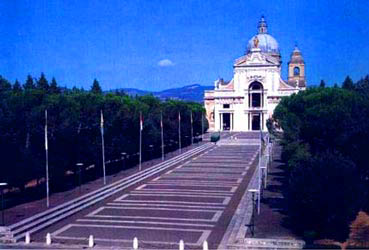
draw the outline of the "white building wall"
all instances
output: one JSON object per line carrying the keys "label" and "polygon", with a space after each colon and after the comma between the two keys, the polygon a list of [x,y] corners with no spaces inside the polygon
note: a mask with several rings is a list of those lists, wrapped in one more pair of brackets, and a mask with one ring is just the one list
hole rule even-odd
{"label": "white building wall", "polygon": [[[238,64],[234,67],[233,87],[233,91],[228,89],[227,90],[223,89],[215,90],[214,94],[215,110],[214,118],[215,122],[215,131],[219,131],[222,130],[221,123],[221,118],[220,113],[229,111],[223,109],[223,104],[224,98],[243,97],[243,98],[240,104],[238,98],[236,103],[231,103],[229,113],[233,113],[233,131],[247,131],[252,130],[252,124],[251,119],[249,122],[249,114],[251,111],[263,113],[263,128],[265,132],[267,129],[266,122],[272,115],[275,108],[276,107],[281,96],[290,94],[299,90],[288,89],[286,94],[285,91],[280,91],[280,78],[281,69],[280,65],[264,61],[262,65],[266,66],[261,66],[260,56],[256,50],[255,55],[251,54],[251,57],[248,57],[244,63]],[[263,86],[264,92],[263,107],[259,109],[250,109],[248,92],[249,84],[255,81],[260,82]],[[259,61],[254,65],[254,59]],[[252,119],[251,114],[250,117]]]}

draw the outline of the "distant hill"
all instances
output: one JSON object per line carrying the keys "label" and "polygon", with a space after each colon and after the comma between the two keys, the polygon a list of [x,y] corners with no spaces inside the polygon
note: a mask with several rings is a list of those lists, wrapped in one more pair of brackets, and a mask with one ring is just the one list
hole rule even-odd
{"label": "distant hill", "polygon": [[133,96],[138,95],[140,96],[148,94],[152,94],[162,100],[170,99],[183,100],[189,101],[202,102],[203,101],[204,93],[205,90],[211,90],[215,87],[211,86],[204,86],[197,84],[192,84],[194,85],[190,85],[179,88],[174,88],[156,92],[141,90],[133,88],[127,88],[117,89],[118,91],[122,91],[129,95]]}

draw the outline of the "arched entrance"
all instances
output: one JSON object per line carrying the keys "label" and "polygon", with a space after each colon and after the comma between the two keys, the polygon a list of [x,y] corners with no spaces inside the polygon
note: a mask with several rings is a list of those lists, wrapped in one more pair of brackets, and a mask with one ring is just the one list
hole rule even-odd
{"label": "arched entrance", "polygon": [[256,131],[263,130],[263,119],[264,95],[264,91],[263,86],[260,82],[256,81],[255,81],[250,84],[248,89],[249,105],[249,109],[251,113],[249,117],[251,125],[251,127],[249,124],[249,129],[253,130],[251,131]]}
{"label": "arched entrance", "polygon": [[264,104],[263,98],[264,99],[263,87],[261,83],[256,81],[254,82],[252,82],[249,86],[249,107],[254,109],[257,108],[263,108]]}

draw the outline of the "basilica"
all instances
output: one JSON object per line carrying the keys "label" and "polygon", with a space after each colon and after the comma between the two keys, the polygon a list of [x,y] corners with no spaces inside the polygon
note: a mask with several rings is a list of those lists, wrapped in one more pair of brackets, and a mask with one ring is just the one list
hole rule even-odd
{"label": "basilica", "polygon": [[258,33],[249,40],[245,55],[235,60],[233,67],[234,69],[234,75],[232,80],[228,81],[221,79],[216,80],[214,84],[214,90],[205,91],[204,102],[206,110],[206,114],[209,124],[209,131],[244,131],[267,130],[266,125],[267,119],[271,117],[275,108],[283,96],[288,96],[306,88],[305,71],[305,63],[300,51],[296,46],[291,55],[290,61],[288,63],[288,79],[286,81],[281,78],[281,70],[282,62],[278,44],[276,40],[268,33],[267,24],[263,16],[258,24]]}

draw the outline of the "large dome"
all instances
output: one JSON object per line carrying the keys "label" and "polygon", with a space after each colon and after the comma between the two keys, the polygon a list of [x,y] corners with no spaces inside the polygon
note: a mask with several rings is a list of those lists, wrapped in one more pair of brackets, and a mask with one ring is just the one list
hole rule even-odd
{"label": "large dome", "polygon": [[247,47],[247,52],[250,52],[253,47],[254,49],[254,40],[257,38],[259,42],[258,43],[258,48],[262,49],[261,50],[261,52],[275,54],[279,54],[280,52],[278,43],[275,38],[268,34],[263,33],[265,34],[258,34],[252,37],[249,41]]}
{"label": "large dome", "polygon": [[278,43],[275,38],[268,34],[267,33],[267,25],[265,20],[263,16],[258,25],[258,34],[252,37],[249,41],[247,47],[247,52],[248,54],[251,50],[251,49],[256,47],[261,49],[261,52],[279,56],[280,54],[279,47]]}

